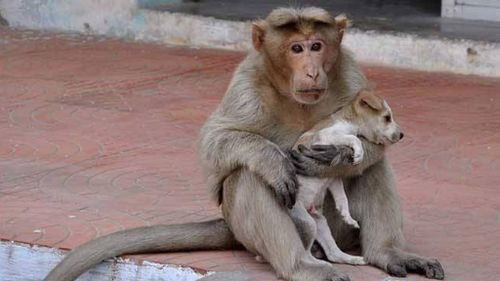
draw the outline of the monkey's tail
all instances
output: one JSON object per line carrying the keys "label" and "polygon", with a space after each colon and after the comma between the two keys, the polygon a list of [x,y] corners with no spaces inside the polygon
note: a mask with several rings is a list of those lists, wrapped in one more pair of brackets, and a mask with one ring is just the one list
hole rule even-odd
{"label": "monkey's tail", "polygon": [[90,241],[76,248],[66,255],[62,261],[46,276],[45,281],[71,281],[75,279],[83,273],[95,265],[106,259],[126,254],[148,253],[155,252],[167,252],[193,250],[205,250],[232,249],[240,245],[235,239],[228,226],[223,219],[219,219],[205,222],[170,225],[157,225],[124,230],[109,234]]}

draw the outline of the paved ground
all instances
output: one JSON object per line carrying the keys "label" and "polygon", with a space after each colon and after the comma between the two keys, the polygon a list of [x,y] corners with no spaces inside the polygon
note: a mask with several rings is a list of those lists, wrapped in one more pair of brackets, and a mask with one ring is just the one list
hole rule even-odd
{"label": "paved ground", "polygon": [[[196,137],[200,126],[221,98],[233,70],[243,55],[239,53],[211,50],[192,50],[68,35],[0,29],[0,238],[67,249],[101,235],[124,228],[161,223],[200,221],[220,216],[219,211],[208,198],[196,158]],[[408,249],[423,255],[438,257],[447,271],[447,280],[500,280],[500,227],[499,223],[500,193],[500,80],[365,66],[366,73],[391,104],[399,121],[406,130],[406,138],[390,151],[406,216],[405,227]],[[273,280],[274,276],[268,265],[255,263],[251,255],[241,251],[136,255],[135,259],[186,265],[201,269],[220,271],[248,270],[259,280]],[[382,280],[387,276],[377,268],[340,265],[355,280]],[[421,280],[414,275],[407,280]]]}

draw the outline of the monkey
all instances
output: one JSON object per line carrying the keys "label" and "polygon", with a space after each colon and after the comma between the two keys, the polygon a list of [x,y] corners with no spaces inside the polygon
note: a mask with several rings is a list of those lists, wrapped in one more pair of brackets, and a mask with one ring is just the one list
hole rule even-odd
{"label": "monkey", "polygon": [[[293,148],[303,150],[304,145],[323,144],[331,144],[347,146],[353,150],[351,162],[355,166],[363,160],[363,147],[359,136],[373,143],[384,145],[394,144],[402,139],[404,135],[402,130],[393,117],[392,111],[386,101],[376,95],[372,91],[362,90],[357,95],[353,102],[319,122],[312,129],[301,135]],[[306,249],[310,252],[315,238],[324,251],[329,262],[344,263],[355,265],[362,265],[367,264],[363,257],[350,255],[342,251],[337,245],[331,233],[322,211],[323,201],[328,190],[333,197],[336,207],[345,223],[359,229],[359,223],[353,219],[349,211],[348,201],[345,192],[342,179],[333,177],[319,178],[298,176],[299,184],[297,201],[290,212],[293,221],[301,227],[310,227],[304,232],[311,233],[312,239],[305,242]],[[335,164],[341,159],[338,157],[332,160]],[[295,156],[297,152],[292,151],[291,157]]]}
{"label": "monkey", "polygon": [[[330,145],[307,148],[292,160],[286,151],[292,148],[299,136],[329,115],[347,105],[367,83],[361,69],[355,62],[352,54],[341,45],[347,21],[345,17],[334,17],[322,8],[308,7],[299,9],[289,8],[276,8],[265,19],[252,22],[252,49],[236,69],[227,90],[218,107],[207,120],[200,131],[199,150],[200,160],[212,195],[220,204],[223,218],[206,222],[175,225],[160,225],[124,230],[97,238],[74,249],[46,276],[45,281],[64,281],[73,280],[86,270],[107,258],[125,254],[166,251],[244,248],[269,262],[279,277],[291,281],[322,280],[347,281],[349,277],[336,269],[331,263],[316,259],[305,249],[298,231],[287,210],[294,205],[297,189],[297,172],[305,176],[345,178],[345,185],[352,215],[361,225],[359,238],[366,261],[396,276],[406,276],[407,272],[416,272],[438,280],[444,278],[444,272],[438,261],[402,251],[402,216],[390,166],[384,156],[384,147],[363,140],[364,158],[358,165],[350,165],[347,161],[335,166],[330,165],[331,159],[340,153],[349,155],[343,148]],[[332,197],[325,198],[325,214],[332,232],[341,248],[359,239],[345,232],[335,214]]]}

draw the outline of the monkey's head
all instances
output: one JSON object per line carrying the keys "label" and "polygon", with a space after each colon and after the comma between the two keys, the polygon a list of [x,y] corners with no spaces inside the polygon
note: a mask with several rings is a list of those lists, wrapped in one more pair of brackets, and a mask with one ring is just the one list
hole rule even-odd
{"label": "monkey's head", "polygon": [[342,15],[335,18],[323,9],[310,7],[302,9],[280,8],[273,10],[266,19],[254,22],[252,28],[252,39],[254,48],[263,55],[267,73],[273,84],[281,94],[289,95],[297,102],[303,104],[316,104],[324,97],[328,87],[329,81],[334,71],[340,49],[340,45],[347,22],[347,18]]}

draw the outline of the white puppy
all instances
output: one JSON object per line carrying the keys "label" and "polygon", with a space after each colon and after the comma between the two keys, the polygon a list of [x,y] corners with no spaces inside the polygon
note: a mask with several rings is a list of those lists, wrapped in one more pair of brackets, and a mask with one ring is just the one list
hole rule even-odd
{"label": "white puppy", "polygon": [[[377,144],[386,145],[396,143],[403,137],[403,133],[398,124],[394,121],[391,110],[387,103],[381,98],[369,91],[363,90],[356,97],[352,104],[335,113],[319,123],[309,131],[303,134],[296,143],[295,148],[299,145],[309,146],[314,145],[343,145],[351,147],[353,151],[352,165],[357,165],[363,160],[363,144],[357,136],[361,136],[369,141]],[[366,263],[363,257],[346,254],[339,249],[332,235],[325,218],[322,213],[322,207],[327,188],[332,193],[336,206],[346,223],[354,227],[359,228],[358,222],[351,217],[349,210],[348,202],[341,178],[319,178],[298,176],[300,185],[296,203],[290,214],[296,223],[310,228],[307,233],[312,233],[325,252],[327,259],[332,262],[360,265]],[[308,246],[308,251],[310,251],[314,238]]]}

